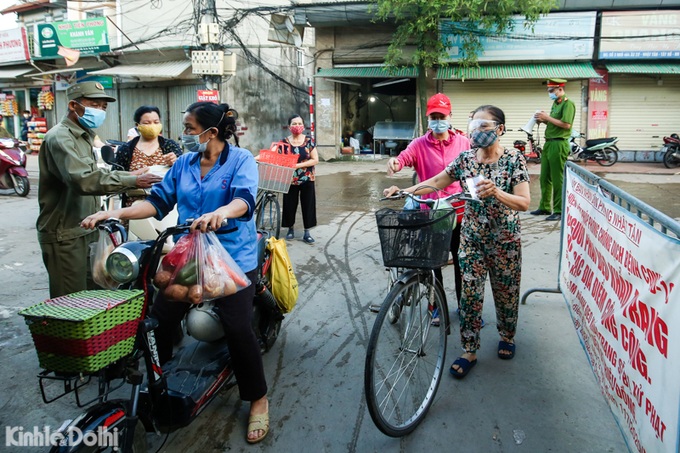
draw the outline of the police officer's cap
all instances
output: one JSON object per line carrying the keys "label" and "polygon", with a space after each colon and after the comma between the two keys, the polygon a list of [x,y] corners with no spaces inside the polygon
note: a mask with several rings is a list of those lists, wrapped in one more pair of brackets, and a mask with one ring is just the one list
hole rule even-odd
{"label": "police officer's cap", "polygon": [[546,84],[549,88],[552,87],[564,87],[567,82],[567,80],[563,79],[551,78],[553,79],[547,79]]}
{"label": "police officer's cap", "polygon": [[101,83],[94,81],[88,81],[75,84],[67,88],[67,96],[68,100],[74,100],[78,98],[101,99],[110,102],[116,102],[116,98],[111,96],[106,93]]}

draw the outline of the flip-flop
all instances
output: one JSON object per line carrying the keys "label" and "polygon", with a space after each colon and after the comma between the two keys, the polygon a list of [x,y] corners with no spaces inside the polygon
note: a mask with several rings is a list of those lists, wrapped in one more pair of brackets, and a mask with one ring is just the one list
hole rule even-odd
{"label": "flip-flop", "polygon": [[435,308],[432,314],[431,325],[435,327],[439,327],[440,325],[440,321],[439,312],[437,308]]}
{"label": "flip-flop", "polygon": [[[509,360],[513,358],[515,354],[515,344],[507,342],[503,340],[500,340],[498,346],[498,351],[497,353],[499,358],[505,360]],[[508,351],[511,353],[507,354],[501,353],[501,351]]]}
{"label": "flip-flop", "polygon": [[250,439],[246,434],[246,439],[248,443],[253,444],[257,443],[261,441],[265,438],[268,433],[269,429],[269,413],[267,412],[263,414],[253,415],[249,416],[247,434],[258,430],[262,430],[263,434],[258,437]]}
{"label": "flip-flop", "polygon": [[[450,372],[455,378],[460,379],[464,378],[469,372],[477,363],[477,359],[470,361],[462,357],[458,357],[453,363],[450,368]],[[458,365],[460,369],[456,371],[453,367],[454,365]]]}

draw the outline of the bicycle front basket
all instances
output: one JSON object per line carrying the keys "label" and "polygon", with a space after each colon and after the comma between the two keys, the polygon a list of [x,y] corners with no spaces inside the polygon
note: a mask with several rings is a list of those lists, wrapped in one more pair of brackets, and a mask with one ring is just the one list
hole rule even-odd
{"label": "bicycle front basket", "polygon": [[446,264],[449,259],[451,237],[455,219],[455,210],[408,210],[398,211],[387,208],[376,211],[376,217],[384,264],[387,267],[420,268],[431,269],[438,268]]}

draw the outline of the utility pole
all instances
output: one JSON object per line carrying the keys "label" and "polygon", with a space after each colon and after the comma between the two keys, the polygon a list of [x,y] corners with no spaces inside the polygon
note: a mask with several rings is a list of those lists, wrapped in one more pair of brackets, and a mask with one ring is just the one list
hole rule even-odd
{"label": "utility pole", "polygon": [[230,54],[225,56],[220,34],[220,27],[217,21],[217,15],[216,11],[215,0],[194,0],[199,2],[199,8],[200,18],[196,29],[198,40],[204,50],[192,51],[192,73],[201,75],[208,90],[219,90],[224,77],[231,77],[235,72],[235,54]]}

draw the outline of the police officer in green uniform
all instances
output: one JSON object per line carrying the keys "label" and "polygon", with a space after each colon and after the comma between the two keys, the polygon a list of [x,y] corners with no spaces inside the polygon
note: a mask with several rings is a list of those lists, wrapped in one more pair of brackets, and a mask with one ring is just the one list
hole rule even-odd
{"label": "police officer in green uniform", "polygon": [[116,193],[135,188],[148,188],[163,178],[147,172],[148,168],[133,172],[113,171],[98,168],[93,150],[94,130],[105,121],[107,104],[117,100],[105,93],[103,86],[97,82],[82,82],[67,88],[68,112],[61,122],[47,132],[39,152],[39,187],[38,191],[39,213],[36,225],[44,263],[48,272],[51,298],[95,287],[89,265],[89,244],[98,239],[98,233],[79,227],[82,220],[100,209],[100,195]]}
{"label": "police officer in green uniform", "polygon": [[545,136],[545,143],[541,160],[540,186],[541,190],[541,197],[538,209],[529,213],[533,215],[548,215],[545,220],[554,221],[561,219],[562,209],[562,189],[564,169],[569,153],[569,140],[575,115],[575,104],[567,98],[564,89],[567,80],[559,79],[551,79],[547,81],[548,96],[554,101],[549,115],[543,111],[537,113],[533,116],[539,123],[546,123]]}

